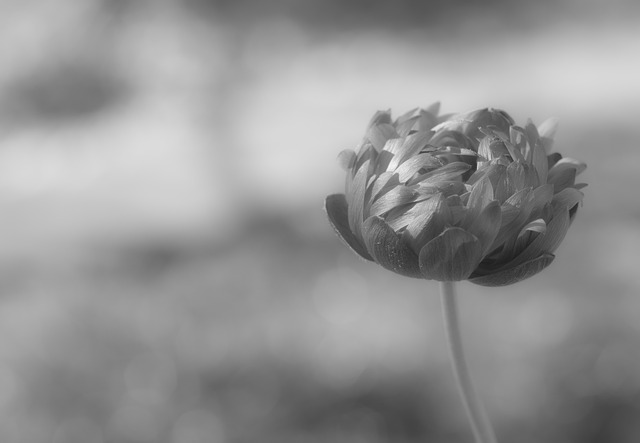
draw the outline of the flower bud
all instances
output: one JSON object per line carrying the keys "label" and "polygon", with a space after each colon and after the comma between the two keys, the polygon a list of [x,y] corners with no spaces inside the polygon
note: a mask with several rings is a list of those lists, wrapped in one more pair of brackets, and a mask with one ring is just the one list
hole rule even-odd
{"label": "flower bud", "polygon": [[325,205],[331,224],[339,236],[358,255],[400,275],[443,281],[468,280],[479,285],[498,286],[514,283],[538,273],[553,261],[555,251],[564,237],[582,201],[584,184],[575,184],[575,178],[587,167],[584,163],[549,152],[556,126],[552,119],[537,127],[529,121],[524,127],[517,126],[506,112],[489,108],[451,116],[438,116],[439,103],[428,108],[411,111],[392,121],[390,112],[379,112],[374,115],[363,139],[355,151],[346,150],[339,154],[339,162],[347,172],[345,194],[328,195]]}

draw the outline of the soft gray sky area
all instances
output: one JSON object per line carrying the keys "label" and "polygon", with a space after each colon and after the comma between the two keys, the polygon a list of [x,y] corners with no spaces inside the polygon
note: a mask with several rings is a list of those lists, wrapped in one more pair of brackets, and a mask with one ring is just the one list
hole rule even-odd
{"label": "soft gray sky area", "polygon": [[519,285],[496,290],[460,284],[462,316],[472,365],[501,442],[640,442],[639,313],[640,213],[638,198],[640,87],[640,8],[632,1],[420,1],[220,0],[4,0],[0,5],[0,398],[0,441],[33,443],[376,442],[465,442],[471,439],[449,369],[434,282],[404,279],[356,258],[334,236],[322,209],[325,195],[343,190],[344,175],[335,158],[340,151],[358,144],[374,111],[391,108],[395,115],[439,100],[445,113],[490,106],[507,110],[519,122],[560,119],[555,150],[587,162],[585,201],[551,268]]}

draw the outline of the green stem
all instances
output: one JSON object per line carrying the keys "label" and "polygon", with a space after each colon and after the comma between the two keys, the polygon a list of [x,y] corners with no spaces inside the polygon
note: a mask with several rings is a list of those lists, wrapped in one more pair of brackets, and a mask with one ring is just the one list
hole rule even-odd
{"label": "green stem", "polygon": [[454,282],[441,282],[441,294],[445,327],[454,373],[459,390],[475,439],[475,443],[498,443],[490,422],[484,410],[481,402],[474,389],[464,354],[459,322],[456,294]]}

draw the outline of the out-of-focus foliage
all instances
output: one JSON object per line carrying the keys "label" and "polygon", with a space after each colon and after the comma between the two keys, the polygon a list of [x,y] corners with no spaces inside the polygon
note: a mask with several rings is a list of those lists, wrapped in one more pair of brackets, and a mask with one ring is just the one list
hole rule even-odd
{"label": "out-of-focus foliage", "polygon": [[516,120],[540,122],[553,114],[562,121],[555,147],[587,162],[588,197],[552,268],[516,287],[497,290],[461,285],[462,313],[471,363],[502,442],[633,442],[639,439],[640,337],[639,231],[637,127],[639,62],[632,56],[640,43],[635,2],[541,2],[484,2],[482,11],[468,2],[253,2],[58,0],[5,0],[0,7],[0,387],[0,441],[37,443],[176,442],[463,442],[470,437],[449,370],[434,285],[400,278],[353,258],[334,237],[322,211],[322,196],[342,188],[342,173],[334,160],[339,150],[355,146],[371,113],[377,109],[409,109],[442,98],[447,111],[492,106],[511,109]]}

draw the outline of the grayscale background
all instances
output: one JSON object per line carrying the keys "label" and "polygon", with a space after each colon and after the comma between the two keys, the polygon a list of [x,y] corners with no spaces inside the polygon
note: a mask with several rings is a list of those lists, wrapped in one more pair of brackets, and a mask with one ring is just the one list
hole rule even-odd
{"label": "grayscale background", "polygon": [[440,100],[445,113],[488,106],[506,109],[520,124],[553,116],[561,121],[555,149],[587,162],[585,201],[551,268],[516,286],[495,289],[459,284],[464,333],[474,376],[501,441],[512,443],[632,443],[640,441],[640,46],[640,5],[632,0],[491,1],[234,0],[0,0],[0,441],[10,443],[451,443],[472,441],[449,367],[435,282],[405,279],[357,258],[334,236],[322,208],[325,194],[342,191],[343,173],[336,161],[337,153],[358,143],[374,111],[391,108],[396,114]]}

